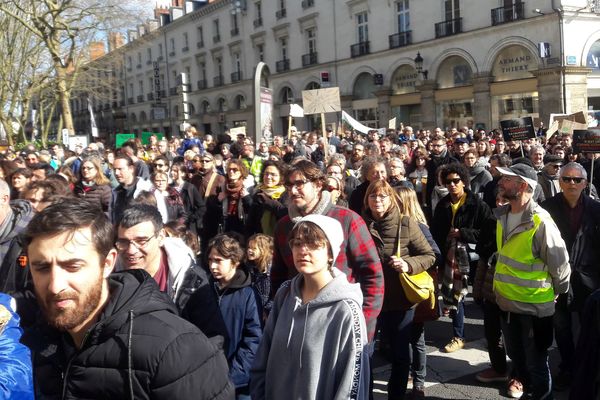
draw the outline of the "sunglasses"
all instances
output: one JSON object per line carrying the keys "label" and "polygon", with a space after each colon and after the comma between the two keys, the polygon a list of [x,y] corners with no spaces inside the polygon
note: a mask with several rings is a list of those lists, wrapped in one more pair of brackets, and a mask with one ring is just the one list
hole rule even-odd
{"label": "sunglasses", "polygon": [[298,190],[302,190],[304,186],[308,181],[309,180],[297,180],[293,182],[289,182],[285,184],[286,189],[290,191],[295,187]]}
{"label": "sunglasses", "polygon": [[577,184],[581,183],[584,179],[585,178],[579,177],[574,177],[564,176],[560,179],[565,183],[572,183]]}
{"label": "sunglasses", "polygon": [[339,191],[339,190],[337,186],[329,185],[325,188],[330,192],[335,191]]}
{"label": "sunglasses", "polygon": [[444,182],[445,185],[449,185],[451,184],[458,185],[458,183],[462,181],[460,178],[456,178],[452,179],[446,179]]}

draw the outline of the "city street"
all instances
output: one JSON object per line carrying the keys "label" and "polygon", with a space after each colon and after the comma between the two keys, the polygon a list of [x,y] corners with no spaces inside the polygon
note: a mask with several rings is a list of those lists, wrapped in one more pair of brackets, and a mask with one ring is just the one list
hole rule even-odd
{"label": "city street", "polygon": [[[479,399],[492,400],[509,398],[506,394],[505,383],[485,384],[479,383],[475,378],[476,373],[489,367],[489,363],[483,329],[483,315],[480,307],[473,302],[472,298],[468,296],[466,304],[465,332],[467,336],[467,343],[464,349],[451,354],[440,351],[450,338],[451,332],[451,319],[443,316],[437,321],[427,323],[425,328],[427,351],[426,399]],[[391,366],[376,352],[374,371],[375,400],[387,400],[386,386]],[[550,353],[550,363],[554,372],[558,361],[558,353],[554,343]],[[563,392],[554,392],[555,400],[568,400],[568,391]]]}

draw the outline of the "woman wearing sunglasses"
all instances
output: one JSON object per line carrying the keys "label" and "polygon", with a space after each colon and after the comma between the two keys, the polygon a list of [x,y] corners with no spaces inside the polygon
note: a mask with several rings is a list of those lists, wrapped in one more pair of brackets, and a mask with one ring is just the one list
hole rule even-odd
{"label": "woman wearing sunglasses", "polygon": [[[444,257],[442,266],[446,264],[443,281],[446,288],[454,282],[451,291],[455,301],[448,305],[451,309],[451,315],[453,322],[453,337],[443,349],[448,353],[462,349],[465,344],[464,319],[464,293],[466,289],[467,276],[474,276],[474,268],[464,275],[464,281],[458,278],[461,274],[448,268],[452,263],[445,258],[455,258],[455,250],[458,245],[465,245],[464,251],[469,253],[470,261],[477,261],[475,246],[479,241],[482,228],[493,229],[495,223],[489,207],[475,194],[469,190],[469,173],[465,165],[457,163],[451,163],[441,167],[440,176],[442,182],[448,190],[448,194],[436,206],[431,225],[431,232]],[[459,285],[463,282],[462,289]]]}

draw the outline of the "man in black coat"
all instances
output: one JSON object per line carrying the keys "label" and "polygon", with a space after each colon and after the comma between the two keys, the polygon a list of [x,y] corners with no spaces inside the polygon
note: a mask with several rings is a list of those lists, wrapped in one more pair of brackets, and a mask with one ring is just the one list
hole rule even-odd
{"label": "man in black coat", "polygon": [[[22,341],[31,348],[34,363],[34,382],[36,394],[42,398],[127,399],[234,399],[234,390],[228,379],[228,366],[223,354],[196,327],[177,316],[177,310],[167,296],[159,291],[156,283],[145,271],[137,270],[112,274],[117,255],[113,240],[113,228],[102,211],[76,199],[66,199],[60,203],[51,205],[33,218],[25,234],[25,239],[36,296],[45,320],[26,334]],[[142,248],[157,236],[136,239],[134,244]]]}
{"label": "man in black coat", "polygon": [[[446,138],[442,135],[437,135],[432,137],[430,142],[431,150],[430,160],[427,161],[426,168],[428,172],[428,177],[426,189],[427,199],[427,204],[431,204],[431,198],[434,187],[437,185],[436,172],[440,166],[459,161],[450,154],[447,148]],[[433,214],[433,211],[428,207],[425,211],[430,221]]]}
{"label": "man in black coat", "polygon": [[559,295],[556,306],[553,321],[557,344],[561,357],[560,371],[557,377],[553,380],[555,390],[566,389],[570,382],[571,372],[575,367],[575,341],[572,324],[571,311],[582,312],[586,300],[595,290],[600,288],[600,248],[597,244],[600,236],[600,202],[594,200],[585,193],[585,189],[588,184],[586,171],[580,164],[572,162],[564,166],[559,173],[559,181],[561,192],[543,202],[541,206],[549,212],[556,224],[567,247],[571,266],[570,288],[568,293]]}

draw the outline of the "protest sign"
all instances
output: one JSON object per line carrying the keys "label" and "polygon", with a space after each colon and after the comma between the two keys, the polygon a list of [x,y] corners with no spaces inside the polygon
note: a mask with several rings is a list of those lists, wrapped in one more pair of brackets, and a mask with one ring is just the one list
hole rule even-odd
{"label": "protest sign", "polygon": [[504,141],[518,141],[536,137],[532,117],[525,117],[521,118],[517,118],[509,120],[504,120],[500,122],[503,134]]}

